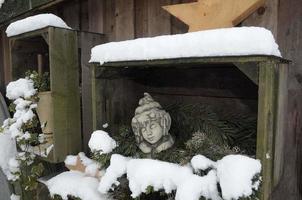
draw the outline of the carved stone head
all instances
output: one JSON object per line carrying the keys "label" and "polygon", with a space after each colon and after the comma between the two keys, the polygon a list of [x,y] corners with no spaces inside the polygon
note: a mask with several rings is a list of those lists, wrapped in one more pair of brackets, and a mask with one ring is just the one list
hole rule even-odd
{"label": "carved stone head", "polygon": [[169,135],[169,131],[171,124],[171,119],[170,115],[166,111],[162,109],[161,105],[157,102],[154,101],[152,97],[148,93],[144,93],[144,97],[139,101],[139,106],[135,111],[135,115],[132,120],[132,128],[136,138],[136,142],[138,143],[140,149],[145,153],[152,153],[150,152],[158,153],[169,148],[173,145],[174,141],[170,134]]}

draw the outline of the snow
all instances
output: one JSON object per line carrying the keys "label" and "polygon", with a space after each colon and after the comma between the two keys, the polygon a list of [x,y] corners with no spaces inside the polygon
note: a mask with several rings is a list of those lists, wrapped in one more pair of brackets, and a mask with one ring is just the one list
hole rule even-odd
{"label": "snow", "polygon": [[22,198],[18,195],[13,194],[10,196],[10,200],[20,200]]}
{"label": "snow", "polygon": [[65,165],[69,165],[74,166],[77,164],[77,156],[69,155],[68,155],[65,160],[65,162],[64,160]]}
{"label": "snow", "polygon": [[94,152],[100,152],[100,154],[107,154],[113,151],[117,146],[117,144],[115,140],[111,138],[107,132],[100,130],[98,130],[93,132],[89,141],[88,145],[91,151]]}
{"label": "snow", "polygon": [[57,16],[53,14],[41,14],[37,15],[25,18],[12,23],[7,27],[6,32],[7,36],[9,37],[36,30],[47,27],[47,26],[51,26],[63,28],[70,29],[70,28],[62,19]]}
{"label": "snow", "polygon": [[196,171],[194,172],[198,172],[200,170],[205,170],[209,168],[214,168],[216,164],[216,163],[206,157],[202,155],[198,155],[194,156],[191,160],[191,164],[193,168]]}
{"label": "snow", "polygon": [[118,154],[113,154],[111,157],[110,161],[110,165],[106,170],[106,172],[102,178],[98,188],[99,191],[104,194],[108,192],[111,189],[113,189],[113,185],[119,186],[119,182],[116,180],[120,177],[127,172],[127,163],[131,159]]}
{"label": "snow", "polygon": [[7,174],[6,173],[8,180],[13,181],[15,181],[19,179],[19,175],[15,173],[21,172],[20,171],[20,164],[18,160],[17,161],[16,157],[13,157],[9,159],[8,164],[9,170]]}
{"label": "snow", "polygon": [[84,154],[86,153],[81,152],[76,156],[72,155],[68,155],[64,161],[65,165],[73,166],[77,165],[78,159],[79,158],[81,162],[86,168],[84,173],[89,176],[96,177],[102,176],[104,173],[101,169],[100,171],[101,166],[95,161],[89,158]]}
{"label": "snow", "polygon": [[17,153],[15,141],[12,139],[10,134],[8,131],[4,131],[6,132],[0,133],[0,167],[4,173],[4,174],[8,175],[9,171],[9,167],[8,163],[10,159],[10,158],[15,157],[16,153]]}
{"label": "snow", "polygon": [[269,153],[266,153],[266,159],[270,159],[271,158]]}
{"label": "snow", "polygon": [[217,162],[217,172],[218,180],[221,186],[222,194],[223,199],[228,200],[237,199],[243,196],[248,197],[253,193],[252,189],[258,189],[259,183],[260,182],[252,183],[253,177],[261,172],[261,165],[260,161],[245,156],[239,155],[229,155],[218,161]]}
{"label": "snow", "polygon": [[101,65],[106,62],[129,61],[142,60],[165,59],[177,58],[198,57],[226,56],[259,55],[272,55],[281,57],[281,54],[273,36],[269,30],[259,27],[237,27],[233,28],[228,28],[195,32],[175,35],[168,35],[149,38],[143,38],[132,40],[117,42],[112,42],[96,46],[91,51],[91,57],[90,62],[99,62]]}
{"label": "snow", "polygon": [[74,197],[77,197],[83,200],[109,200],[110,198],[106,195],[104,195],[98,192],[97,189],[99,182],[97,178],[89,177],[85,176],[85,174],[77,171],[67,171],[69,172],[64,172],[47,181],[46,185],[47,185],[48,188],[51,195],[52,196],[56,195],[56,194],[61,196],[63,200],[68,200],[68,196],[70,195]]}
{"label": "snow", "polygon": [[108,128],[109,124],[107,123],[106,123],[101,126],[104,128]]}
{"label": "snow", "polygon": [[6,0],[0,0],[0,8],[1,8],[5,1]]}
{"label": "snow", "polygon": [[10,100],[14,100],[19,98],[22,97],[26,99],[32,96],[37,92],[34,88],[34,82],[30,79],[22,78],[15,81],[11,82],[7,85],[6,92],[6,97],[10,99]]}
{"label": "snow", "polygon": [[[181,166],[176,164],[150,159],[132,159],[114,153],[111,158],[110,165],[107,169],[105,174],[102,178],[98,189],[102,193],[106,193],[111,189],[113,189],[113,185],[119,185],[117,179],[126,173],[129,181],[129,187],[132,193],[131,197],[136,198],[142,193],[146,192],[147,186],[152,186],[155,191],[162,189],[164,189],[166,193],[170,193],[174,190],[177,190],[176,195],[176,200],[184,200],[188,199],[193,200],[199,200],[200,195],[204,195],[204,197],[216,200],[220,199],[218,195],[216,176],[215,172],[210,172],[207,176],[201,177],[194,175],[191,168],[187,166]],[[195,186],[198,182],[198,188]],[[198,190],[192,190],[193,187]]]}
{"label": "snow", "polygon": [[[114,189],[114,185],[119,185],[118,178],[126,174],[129,181],[129,187],[132,193],[131,196],[135,198],[146,192],[148,187],[152,186],[155,192],[162,189],[169,193],[176,189],[176,200],[197,200],[202,196],[208,199],[217,200],[221,200],[217,186],[218,182],[221,187],[222,195],[223,199],[228,200],[238,199],[241,197],[246,197],[252,195],[253,189],[257,190],[260,184],[259,180],[253,183],[252,178],[261,172],[261,166],[260,161],[241,155],[229,155],[220,160],[215,162],[201,155],[194,156],[191,161],[192,169],[189,165],[185,166],[151,159],[138,159],[128,158],[118,154],[112,154],[110,164],[100,182],[98,189],[101,193],[106,194],[109,190]],[[206,176],[199,176],[193,173],[193,170],[204,170],[209,168],[211,169]]]}

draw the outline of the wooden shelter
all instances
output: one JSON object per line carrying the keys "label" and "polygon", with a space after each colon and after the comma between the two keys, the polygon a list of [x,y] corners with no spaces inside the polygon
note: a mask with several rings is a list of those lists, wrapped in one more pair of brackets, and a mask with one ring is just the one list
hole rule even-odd
{"label": "wooden shelter", "polygon": [[[174,59],[132,61],[122,62],[110,62],[102,65],[96,64],[93,65],[93,73],[92,83],[93,91],[92,95],[93,115],[93,123],[94,129],[102,129],[101,125],[107,122],[111,125],[111,132],[114,133],[118,132],[118,128],[126,122],[130,124],[133,113],[137,103],[136,101],[144,91],[148,91],[163,103],[175,103],[180,101],[184,104],[200,103],[205,105],[210,104],[216,107],[221,107],[230,106],[239,115],[247,109],[242,108],[257,105],[249,111],[248,115],[258,115],[258,119],[256,139],[256,158],[260,159],[263,167],[262,172],[262,189],[260,197],[261,200],[268,199],[275,186],[279,183],[282,170],[283,139],[285,134],[285,117],[287,94],[288,61],[277,57],[261,56],[235,56],[231,57],[180,58]],[[249,93],[243,93],[245,89],[249,89]],[[250,80],[245,79],[243,74],[249,77]],[[228,82],[222,77],[229,77]],[[192,118],[197,118],[201,116],[189,116]],[[252,89],[254,84],[259,86]],[[252,109],[257,109],[255,114]],[[236,73],[240,69],[242,73]],[[214,85],[220,85],[219,89]],[[177,140],[182,139],[181,135]]]}
{"label": "wooden shelter", "polygon": [[[0,88],[3,93],[5,86],[13,77],[13,71],[10,57],[9,40],[6,36],[5,31],[8,24],[18,19],[38,13],[53,13],[59,16],[70,26],[77,31],[78,41],[78,53],[80,68],[80,79],[82,114],[82,140],[85,152],[87,149],[87,143],[92,131],[96,126],[93,122],[94,116],[92,111],[95,104],[92,100],[93,92],[91,82],[96,76],[90,72],[88,63],[92,46],[106,42],[169,34],[185,33],[189,28],[177,19],[169,15],[161,6],[179,3],[193,2],[196,0],[35,0],[13,1],[7,0],[0,11],[1,18],[0,59],[1,64],[0,71]],[[249,68],[239,66],[254,82],[259,83],[259,94],[251,88],[247,92],[251,92],[256,98],[258,103],[257,109],[263,110],[260,106],[268,105],[263,109],[274,108],[280,103],[273,94],[277,91],[283,91],[278,95],[282,102],[287,104],[287,110],[273,114],[282,121],[275,120],[271,128],[278,129],[279,125],[284,126],[284,132],[280,135],[275,135],[278,139],[278,147],[285,147],[280,149],[274,147],[270,142],[274,138],[266,138],[266,145],[258,143],[274,150],[274,162],[279,162],[278,169],[273,169],[269,161],[265,167],[269,181],[265,187],[269,191],[263,199],[283,200],[284,199],[297,200],[302,198],[302,184],[301,180],[302,168],[301,158],[302,154],[302,77],[302,59],[301,55],[302,47],[301,32],[302,4],[301,0],[267,0],[265,5],[241,24],[247,26],[263,26],[272,31],[280,47],[283,57],[293,61],[287,72],[287,68],[279,67],[272,67],[277,63],[286,64],[275,58],[260,57],[267,64],[265,68],[259,67],[259,80],[254,72],[249,73]],[[267,125],[265,120],[260,120],[268,114],[271,118],[271,113],[262,113],[258,118],[258,135],[261,129],[271,129]],[[198,66],[207,60],[202,59],[193,61]],[[126,63],[130,66],[139,67],[140,63]],[[154,67],[163,65],[157,63],[148,63]],[[288,72],[288,80],[281,78]],[[170,60],[166,62],[174,65],[176,61]],[[117,67],[108,63],[108,69]],[[258,157],[264,159],[264,150]],[[283,79],[280,88],[278,82],[279,78]],[[222,62],[235,63],[233,59]],[[214,58],[220,60],[221,63],[221,58]]]}

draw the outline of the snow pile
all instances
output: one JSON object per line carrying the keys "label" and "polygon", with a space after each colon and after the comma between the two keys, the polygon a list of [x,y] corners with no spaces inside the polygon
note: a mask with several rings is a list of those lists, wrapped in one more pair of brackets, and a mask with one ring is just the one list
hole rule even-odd
{"label": "snow pile", "polygon": [[9,171],[7,175],[8,180],[13,181],[15,181],[19,179],[19,175],[17,173],[21,172],[20,171],[20,164],[18,160],[16,158],[18,157],[14,157],[10,158],[8,163],[9,169]]}
{"label": "snow pile", "polygon": [[248,157],[243,156],[239,155],[230,155],[225,157],[217,162],[217,174],[222,191],[222,195],[223,199],[228,200],[237,199],[242,196],[247,197],[251,195],[253,191],[253,189],[257,190],[260,183],[258,180],[254,184],[252,181],[253,177],[261,172],[261,164],[259,160],[255,160]]}
{"label": "snow pile", "polygon": [[202,155],[198,155],[194,156],[191,160],[191,164],[193,168],[196,172],[200,170],[205,170],[209,168],[215,168],[216,164],[215,162]]}
{"label": "snow pile", "polygon": [[98,62],[102,64],[106,62],[129,61],[177,58],[198,57],[225,56],[254,55],[267,55],[282,56],[271,32],[265,28],[257,27],[237,27],[235,28],[230,28],[211,30],[202,31],[183,34],[161,36],[150,38],[142,38],[133,40],[118,42],[113,42],[96,46],[91,51],[91,57],[90,62]]}
{"label": "snow pile", "polygon": [[34,95],[37,91],[34,88],[34,83],[31,79],[21,78],[16,81],[11,82],[7,85],[6,92],[6,96],[11,100],[17,99],[21,97],[25,98],[25,99],[30,97]]}
{"label": "snow pile", "polygon": [[46,184],[48,188],[51,195],[52,196],[56,195],[60,195],[61,196],[63,200],[68,200],[68,196],[78,197],[79,198],[83,200],[107,200],[111,199],[106,195],[103,195],[97,191],[97,189],[99,182],[97,178],[89,177],[85,176],[85,174],[77,171],[69,171],[60,174],[49,180],[48,180]]}
{"label": "snow pile", "polygon": [[176,200],[184,200],[188,199],[193,200],[198,200],[201,195],[207,198],[215,200],[215,199],[219,199],[218,191],[216,185],[217,181],[216,178],[216,174],[213,170],[206,176],[202,177],[195,175],[190,167],[186,166],[182,166],[175,164],[156,160],[146,159],[130,159],[114,153],[111,158],[111,162],[103,178],[102,178],[98,189],[102,193],[106,193],[111,189],[113,185],[117,185],[120,183],[116,180],[123,175],[126,174],[129,181],[129,187],[132,193],[133,198],[137,197],[142,193],[146,192],[148,186],[152,186],[155,192],[161,189],[164,189],[166,193],[170,193],[174,190],[177,190],[176,195]]}
{"label": "snow pile", "polygon": [[12,23],[7,27],[6,32],[7,36],[9,37],[36,30],[50,26],[58,27],[62,28],[71,29],[62,19],[57,16],[53,14],[40,14],[38,15],[32,16]]}
{"label": "snow pile", "polygon": [[69,165],[74,166],[77,164],[78,157],[73,155],[68,155],[65,160],[65,162],[64,160],[65,165]]}
{"label": "snow pile", "polygon": [[103,175],[104,173],[104,171],[99,169],[102,167],[95,161],[89,158],[82,152],[80,152],[77,156],[69,155],[66,158],[64,162],[66,166],[75,166],[78,164],[79,160],[83,166],[84,168],[85,166],[85,171],[83,171],[86,175],[94,177],[98,177]]}
{"label": "snow pile", "polygon": [[20,200],[22,198],[18,195],[13,194],[10,196],[10,200]]}
{"label": "snow pile", "polygon": [[107,154],[113,151],[117,146],[117,145],[116,141],[109,136],[107,132],[100,130],[98,130],[93,132],[89,141],[88,145],[92,152],[100,152],[100,154]]}
{"label": "snow pile", "polygon": [[1,8],[5,1],[6,0],[0,0],[0,8]]}
{"label": "snow pile", "polygon": [[17,153],[15,141],[12,139],[10,134],[8,131],[4,131],[6,132],[0,133],[0,167],[4,173],[4,174],[8,175],[9,173],[9,165],[8,165],[10,158],[14,157],[16,154]]}
{"label": "snow pile", "polygon": [[[222,195],[224,199],[229,200],[252,195],[252,189],[258,190],[259,181],[254,183],[252,181],[253,177],[261,172],[261,165],[259,161],[245,156],[235,155],[226,156],[221,160],[215,162],[201,155],[198,155],[192,158],[191,165],[194,167],[186,166],[182,166],[175,164],[157,160],[145,159],[132,159],[114,153],[111,158],[110,165],[107,169],[105,174],[101,180],[98,190],[102,193],[106,194],[115,185],[119,185],[118,178],[125,174],[126,174],[129,181],[129,187],[132,193],[131,197],[135,198],[142,194],[140,193],[145,193],[148,187],[152,186],[155,192],[162,189],[167,193],[170,193],[174,190],[176,190],[176,200],[197,200],[202,196],[208,199],[217,200],[221,199],[218,192],[217,183],[221,184]],[[193,173],[193,168],[195,171],[208,169],[209,167],[211,169],[206,176],[199,176]]]}

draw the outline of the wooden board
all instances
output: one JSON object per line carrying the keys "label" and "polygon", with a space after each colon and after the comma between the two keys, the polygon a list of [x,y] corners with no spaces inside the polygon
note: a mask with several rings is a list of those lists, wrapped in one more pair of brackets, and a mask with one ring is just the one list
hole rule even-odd
{"label": "wooden board", "polygon": [[278,154],[283,151],[282,139],[285,135],[285,128],[282,122],[286,119],[284,111],[286,110],[286,100],[283,96],[287,94],[287,84],[286,80],[287,74],[287,66],[278,65],[276,62],[269,62],[265,63],[260,63],[259,70],[259,89],[258,112],[257,144],[257,158],[261,160],[262,166],[262,180],[263,180],[260,193],[260,200],[270,200],[275,184],[276,186],[279,182],[281,174],[280,168],[282,167],[282,155]]}
{"label": "wooden board", "polygon": [[88,144],[91,134],[94,129],[93,130],[92,117],[92,90],[91,79],[92,77],[89,62],[91,50],[92,47],[99,44],[105,43],[106,39],[104,35],[100,34],[85,32],[79,32],[79,35],[78,40],[80,41],[81,59],[81,73],[82,71],[81,77],[82,83],[81,81],[81,85],[82,113],[82,123],[83,143],[83,147],[85,152],[88,153],[89,151]]}
{"label": "wooden board", "polygon": [[116,22],[116,40],[119,41],[125,40],[134,39],[135,32],[134,31],[134,0],[116,0],[115,20]]}
{"label": "wooden board", "polygon": [[219,28],[232,27],[237,25],[241,22],[261,6],[264,2],[264,0],[208,0],[199,0],[193,3],[164,6],[163,8],[176,17],[185,23],[189,25],[189,32],[211,29]]}
{"label": "wooden board", "polygon": [[53,102],[54,106],[53,110],[54,118],[54,141],[55,145],[54,152],[54,162],[61,162],[65,159],[66,155],[78,153],[81,149],[81,126],[80,107],[79,84],[79,75],[78,52],[77,39],[76,32],[70,30],[50,27],[48,31],[49,33],[49,51],[50,67],[51,89],[53,96]]}

